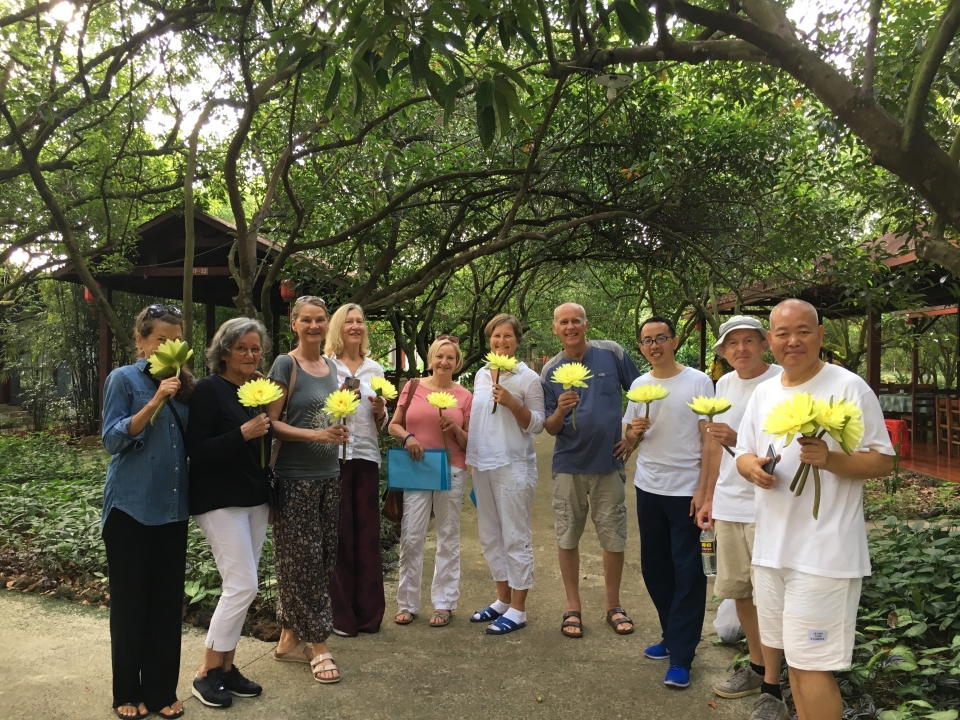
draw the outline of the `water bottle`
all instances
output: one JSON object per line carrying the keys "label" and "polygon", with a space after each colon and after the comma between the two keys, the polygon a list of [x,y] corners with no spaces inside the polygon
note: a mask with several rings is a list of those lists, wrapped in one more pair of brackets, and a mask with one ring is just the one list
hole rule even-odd
{"label": "water bottle", "polygon": [[714,529],[703,529],[700,536],[702,565],[704,574],[710,578],[717,575],[716,539]]}

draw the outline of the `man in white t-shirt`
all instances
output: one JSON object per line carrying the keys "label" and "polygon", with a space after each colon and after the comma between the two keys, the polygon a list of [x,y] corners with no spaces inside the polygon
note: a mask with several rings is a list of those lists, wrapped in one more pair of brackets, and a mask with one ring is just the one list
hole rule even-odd
{"label": "man in white t-shirt", "polygon": [[[716,387],[716,396],[725,398],[731,402],[731,409],[715,417],[715,422],[706,424],[706,432],[714,441],[708,449],[711,469],[705,502],[697,514],[700,528],[712,528],[716,531],[717,572],[713,592],[718,598],[735,600],[740,623],[746,635],[750,659],[749,666],[738,669],[732,676],[714,686],[715,694],[725,698],[739,698],[755,693],[766,693],[783,702],[779,681],[781,650],[773,650],[771,666],[765,666],[753,593],[751,561],[754,543],[754,486],[738,473],[732,449],[737,446],[737,433],[749,401],[760,383],[780,375],[782,367],[766,363],[763,356],[768,347],[765,328],[757,318],[737,315],[722,324],[714,351],[730,364],[734,371],[719,378]],[[761,715],[751,720],[762,720]]]}
{"label": "man in white t-shirt", "polygon": [[[785,650],[792,690],[800,720],[840,720],[844,708],[833,672],[851,665],[862,577],[871,574],[862,499],[864,479],[886,476],[892,471],[894,451],[889,440],[878,399],[863,379],[839,366],[827,364],[819,359],[824,330],[812,305],[794,298],[781,303],[771,313],[768,337],[774,357],[783,368],[782,376],[760,383],[749,403],[738,432],[737,465],[740,474],[755,484],[756,536],[753,555],[755,599],[762,645]],[[846,399],[861,408],[864,433],[858,448],[849,457],[829,434],[822,439],[797,436],[788,445],[763,430],[769,411],[777,404],[804,391],[817,399]],[[814,491],[812,478],[798,498],[788,488],[801,462],[820,469],[821,491],[818,520],[813,517]],[[786,708],[770,697],[766,718],[786,718]],[[780,459],[772,475],[763,469],[771,444]]]}
{"label": "man in white t-shirt", "polygon": [[657,610],[662,630],[662,641],[647,648],[644,654],[651,659],[670,661],[664,682],[667,686],[681,688],[689,687],[689,672],[701,634],[705,611],[706,579],[702,569],[700,541],[695,515],[705,496],[707,467],[703,460],[703,427],[705,423],[686,406],[696,396],[714,396],[713,383],[707,375],[677,362],[674,357],[679,343],[673,323],[668,319],[654,315],[640,326],[638,339],[641,352],[651,365],[651,371],[633,381],[631,389],[647,384],[660,384],[670,395],[651,404],[649,418],[645,417],[645,407],[629,402],[622,421],[628,424],[625,436],[631,443],[640,437],[635,480],[641,548],[641,569],[645,585]]}

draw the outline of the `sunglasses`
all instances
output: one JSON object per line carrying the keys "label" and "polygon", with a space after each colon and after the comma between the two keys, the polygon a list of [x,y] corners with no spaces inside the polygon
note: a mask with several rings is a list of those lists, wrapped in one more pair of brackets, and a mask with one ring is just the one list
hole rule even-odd
{"label": "sunglasses", "polygon": [[441,335],[436,338],[437,341],[444,341],[449,342],[453,344],[459,345],[459,338],[455,336],[449,335]]}
{"label": "sunglasses", "polygon": [[172,305],[165,305],[155,304],[147,307],[147,315],[152,318],[160,318],[167,314],[177,318],[182,318],[183,314],[181,309],[179,307]]}
{"label": "sunglasses", "polygon": [[308,295],[297,298],[296,303],[308,303],[306,302],[318,303],[326,307],[325,301],[321,298],[316,296],[311,296]]}

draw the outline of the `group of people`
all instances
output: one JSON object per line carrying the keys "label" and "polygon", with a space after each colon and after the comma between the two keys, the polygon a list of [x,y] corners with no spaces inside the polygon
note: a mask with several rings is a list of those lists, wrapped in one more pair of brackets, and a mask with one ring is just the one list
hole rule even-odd
{"label": "group of people", "polygon": [[[718,382],[716,392],[733,402],[730,410],[707,423],[686,407],[691,398],[716,394],[710,377],[675,361],[679,340],[670,319],[652,316],[639,327],[638,347],[652,369],[642,376],[627,352],[614,341],[588,340],[584,308],[571,302],[555,309],[553,329],[563,348],[538,374],[521,361],[510,372],[477,371],[471,392],[454,380],[464,364],[457,337],[439,336],[426,353],[427,376],[406,382],[392,416],[370,380],[384,375],[371,354],[363,310],[351,303],[330,314],[322,299],[306,295],[290,307],[295,349],[277,357],[267,376],[284,392],[265,409],[244,407],[237,390],[260,373],[269,338],[258,321],[239,317],[222,324],[205,354],[209,375],[195,382],[189,372],[159,381],[150,376],[147,360],[165,341],[183,337],[182,313],[173,305],[151,305],[138,315],[135,331],[139,359],[110,373],[104,390],[103,444],[113,457],[107,474],[102,525],[110,572],[114,709],[119,717],[181,717],[184,708],[176,696],[188,519],[191,515],[209,543],[224,584],[191,691],[207,707],[229,707],[233,697],[256,697],[263,689],[239,671],[233,660],[248,608],[257,595],[259,559],[272,521],[278,621],[282,628],[274,659],[307,664],[319,683],[338,683],[341,675],[326,643],[331,633],[347,637],[379,631],[386,606],[380,553],[379,436],[385,430],[417,461],[429,450],[448,449],[451,472],[449,490],[403,492],[396,624],[410,625],[420,613],[425,539],[433,513],[437,540],[429,626],[448,627],[459,602],[461,508],[467,473],[472,474],[481,546],[494,582],[495,600],[468,618],[496,636],[525,628],[527,595],[534,582],[531,517],[537,474],[534,437],[544,429],[555,438],[552,464],[554,521],[566,603],[560,624],[562,635],[577,640],[585,633],[579,589],[579,542],[590,514],[602,549],[607,624],[620,636],[635,631],[620,598],[627,530],[624,462],[638,451],[635,479],[642,575],[659,617],[663,638],[643,652],[648,659],[668,661],[665,685],[686,688],[704,622],[707,581],[701,566],[700,529],[716,528],[718,565],[715,594],[734,599],[750,650],[750,664],[713,689],[721,698],[760,693],[751,720],[782,720],[787,714],[780,690],[780,659],[785,653],[800,719],[841,718],[841,701],[832,672],[850,665],[861,578],[869,573],[860,479],[889,473],[892,453],[877,400],[858,376],[818,359],[823,332],[812,305],[786,300],[771,313],[769,332],[754,318],[736,316],[722,326],[715,349],[734,369]],[[845,398],[861,407],[865,431],[859,451],[847,456],[831,438],[804,438],[788,445],[763,431],[765,412],[797,391]],[[514,358],[524,330],[515,316],[500,313],[484,328],[492,353]],[[809,495],[796,501],[786,487],[801,462],[820,468],[823,490],[819,520],[812,519]],[[332,421],[323,409],[327,396],[344,387],[356,391],[361,405],[346,423]],[[580,363],[591,372],[586,388],[566,390],[553,374],[566,363]],[[646,384],[661,385],[669,394],[652,404],[621,403],[622,393]],[[283,481],[285,502],[274,510],[268,505],[271,467]],[[437,391],[452,395],[456,406],[440,413],[426,398]],[[768,473],[769,446],[779,453],[776,469]],[[262,462],[262,447],[273,447],[272,463]],[[780,365],[763,361],[768,347]]]}

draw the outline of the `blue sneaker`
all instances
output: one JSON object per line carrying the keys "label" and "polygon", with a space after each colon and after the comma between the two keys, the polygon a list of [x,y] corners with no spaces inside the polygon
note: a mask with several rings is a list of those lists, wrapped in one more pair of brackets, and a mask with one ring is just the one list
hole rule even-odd
{"label": "blue sneaker", "polygon": [[644,654],[647,658],[655,660],[668,660],[670,656],[669,650],[661,643],[659,643],[648,647],[644,650]]}
{"label": "blue sneaker", "polygon": [[690,675],[688,669],[678,665],[671,665],[665,675],[664,682],[666,686],[678,688],[687,688],[690,684]]}

